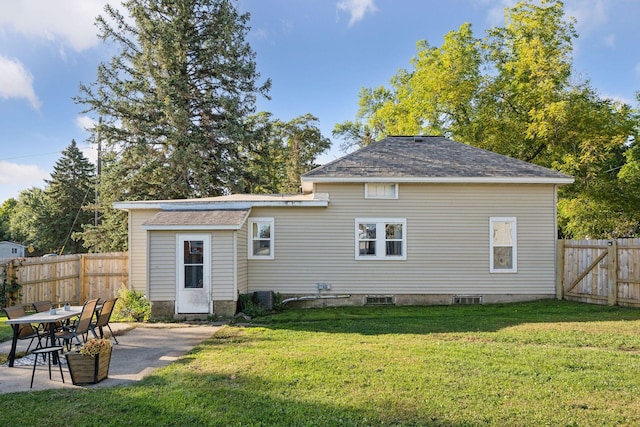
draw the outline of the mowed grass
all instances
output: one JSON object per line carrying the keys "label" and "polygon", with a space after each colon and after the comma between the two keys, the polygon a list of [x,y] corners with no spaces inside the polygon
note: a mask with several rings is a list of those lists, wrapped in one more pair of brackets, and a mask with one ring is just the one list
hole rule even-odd
{"label": "mowed grass", "polygon": [[226,326],[182,359],[132,386],[105,389],[61,390],[0,395],[0,425],[39,425],[48,420],[62,420],[69,425],[120,425],[315,426],[601,426],[638,425],[640,418],[640,310],[554,301],[530,303],[460,307],[369,307],[303,310],[290,310],[255,320],[261,324]]}

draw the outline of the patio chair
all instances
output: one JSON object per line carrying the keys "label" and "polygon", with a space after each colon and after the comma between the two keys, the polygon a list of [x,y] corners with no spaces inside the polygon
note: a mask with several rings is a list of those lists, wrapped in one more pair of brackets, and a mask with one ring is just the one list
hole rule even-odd
{"label": "patio chair", "polygon": [[[43,312],[48,311],[54,305],[48,300],[43,301],[33,302],[32,305],[36,312]],[[48,346],[48,341],[50,334],[49,328],[52,324],[41,324],[37,327],[43,332],[41,332],[46,338],[46,343]],[[62,322],[57,322],[53,324],[55,332],[56,331],[61,331],[64,326]]]}
{"label": "patio chair", "polygon": [[118,298],[114,298],[108,300],[103,303],[100,313],[97,317],[96,322],[92,325],[94,330],[98,328],[100,334],[100,338],[104,337],[103,327],[107,327],[111,333],[111,335],[117,344],[119,344],[118,341],[109,325],[111,315],[113,311],[116,302]]}
{"label": "patio chair", "polygon": [[82,336],[84,341],[86,341],[86,337],[90,330],[95,338],[98,338],[92,326],[92,321],[95,309],[99,299],[97,298],[88,301],[84,304],[83,309],[78,318],[73,324],[65,327],[63,331],[57,332],[55,336],[57,340],[62,340],[70,351],[72,340],[75,339],[78,345],[81,344],[79,337]]}
{"label": "patio chair", "polygon": [[[33,343],[34,339],[38,339],[38,344],[36,345],[36,349],[42,347],[41,339],[42,337],[36,328],[35,328],[30,324],[18,324],[18,340],[24,340],[29,339],[31,340],[27,348],[26,352],[28,353],[30,348]],[[14,305],[16,306],[6,307],[3,309],[8,319],[13,319],[25,316],[26,314],[24,307],[21,305]]]}

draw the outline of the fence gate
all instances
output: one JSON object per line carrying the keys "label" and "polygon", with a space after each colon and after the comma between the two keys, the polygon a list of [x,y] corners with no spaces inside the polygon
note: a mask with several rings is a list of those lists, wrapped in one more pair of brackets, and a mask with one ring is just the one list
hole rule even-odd
{"label": "fence gate", "polygon": [[576,301],[601,304],[640,306],[640,239],[618,239],[616,240],[560,240],[558,246],[558,297]]}

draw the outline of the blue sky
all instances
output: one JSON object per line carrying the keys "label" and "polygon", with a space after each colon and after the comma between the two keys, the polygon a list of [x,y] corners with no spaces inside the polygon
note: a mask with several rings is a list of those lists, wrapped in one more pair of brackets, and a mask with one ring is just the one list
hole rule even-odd
{"label": "blue sky", "polygon": [[[271,111],[275,117],[286,120],[308,113],[318,116],[324,136],[330,137],[335,123],[353,119],[357,110],[358,93],[361,88],[384,85],[399,68],[408,68],[418,40],[426,39],[433,46],[440,46],[444,34],[470,21],[476,37],[482,37],[487,28],[502,24],[504,8],[516,3],[510,0],[239,0],[239,10],[251,13],[249,41],[256,53],[258,68],[264,78],[272,78],[271,100],[258,100],[258,111]],[[95,36],[94,18],[103,11],[106,0],[0,0],[0,202],[32,186],[43,187],[62,151],[74,138],[90,159],[95,159],[95,151],[89,146],[85,129],[95,118],[82,114],[82,106],[73,103],[80,82],[89,83],[95,80],[97,64],[110,58],[113,47],[106,46]],[[602,96],[615,98],[637,106],[634,95],[640,88],[640,0],[566,0],[566,14],[576,18],[579,37],[574,43],[574,67],[581,79],[589,79]],[[334,148],[319,160],[323,163],[340,156],[339,141],[334,141]]]}

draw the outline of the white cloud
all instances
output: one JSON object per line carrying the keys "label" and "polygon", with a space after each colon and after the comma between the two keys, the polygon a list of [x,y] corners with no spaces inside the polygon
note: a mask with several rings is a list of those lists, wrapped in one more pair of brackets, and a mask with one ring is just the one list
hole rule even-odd
{"label": "white cloud", "polygon": [[88,116],[78,116],[75,121],[76,125],[81,129],[87,131],[91,129],[96,125],[96,121]]}
{"label": "white cloud", "polygon": [[374,4],[374,0],[342,0],[337,3],[337,8],[350,14],[350,18],[349,25],[350,26],[363,19],[367,13],[374,13],[377,9]]}
{"label": "white cloud", "polygon": [[518,0],[476,0],[475,3],[481,8],[487,8],[488,6],[486,20],[491,26],[500,26],[504,24],[505,13],[505,9],[510,9],[514,7]]}
{"label": "white cloud", "polygon": [[95,18],[102,13],[107,0],[61,0],[57,1],[45,0],[29,0],[27,1],[0,1],[0,26],[5,30],[9,29],[26,37],[40,39],[69,47],[76,51],[81,51],[99,44],[100,41],[96,35]]}
{"label": "white cloud", "polygon": [[578,34],[584,36],[596,29],[602,27],[608,23],[608,7],[611,3],[604,0],[593,0],[589,1],[579,0],[570,0],[565,3],[565,15],[569,17],[573,17],[577,19],[576,28]]}
{"label": "white cloud", "polygon": [[33,187],[44,188],[44,179],[50,179],[50,174],[35,165],[29,165],[13,163],[5,161],[0,161],[0,203],[9,198],[18,196],[21,191]]}
{"label": "white cloud", "polygon": [[[93,144],[88,143],[85,145],[78,144],[78,147],[85,157],[87,157],[92,163],[97,164],[97,149]],[[92,129],[97,124],[96,121],[88,116],[78,116],[75,121],[77,126],[84,131],[88,131]]]}
{"label": "white cloud", "polygon": [[0,56],[0,97],[5,99],[14,98],[22,98],[27,99],[33,108],[37,110],[41,107],[41,102],[37,97],[33,88],[33,77],[29,71],[24,67],[20,61]]}

